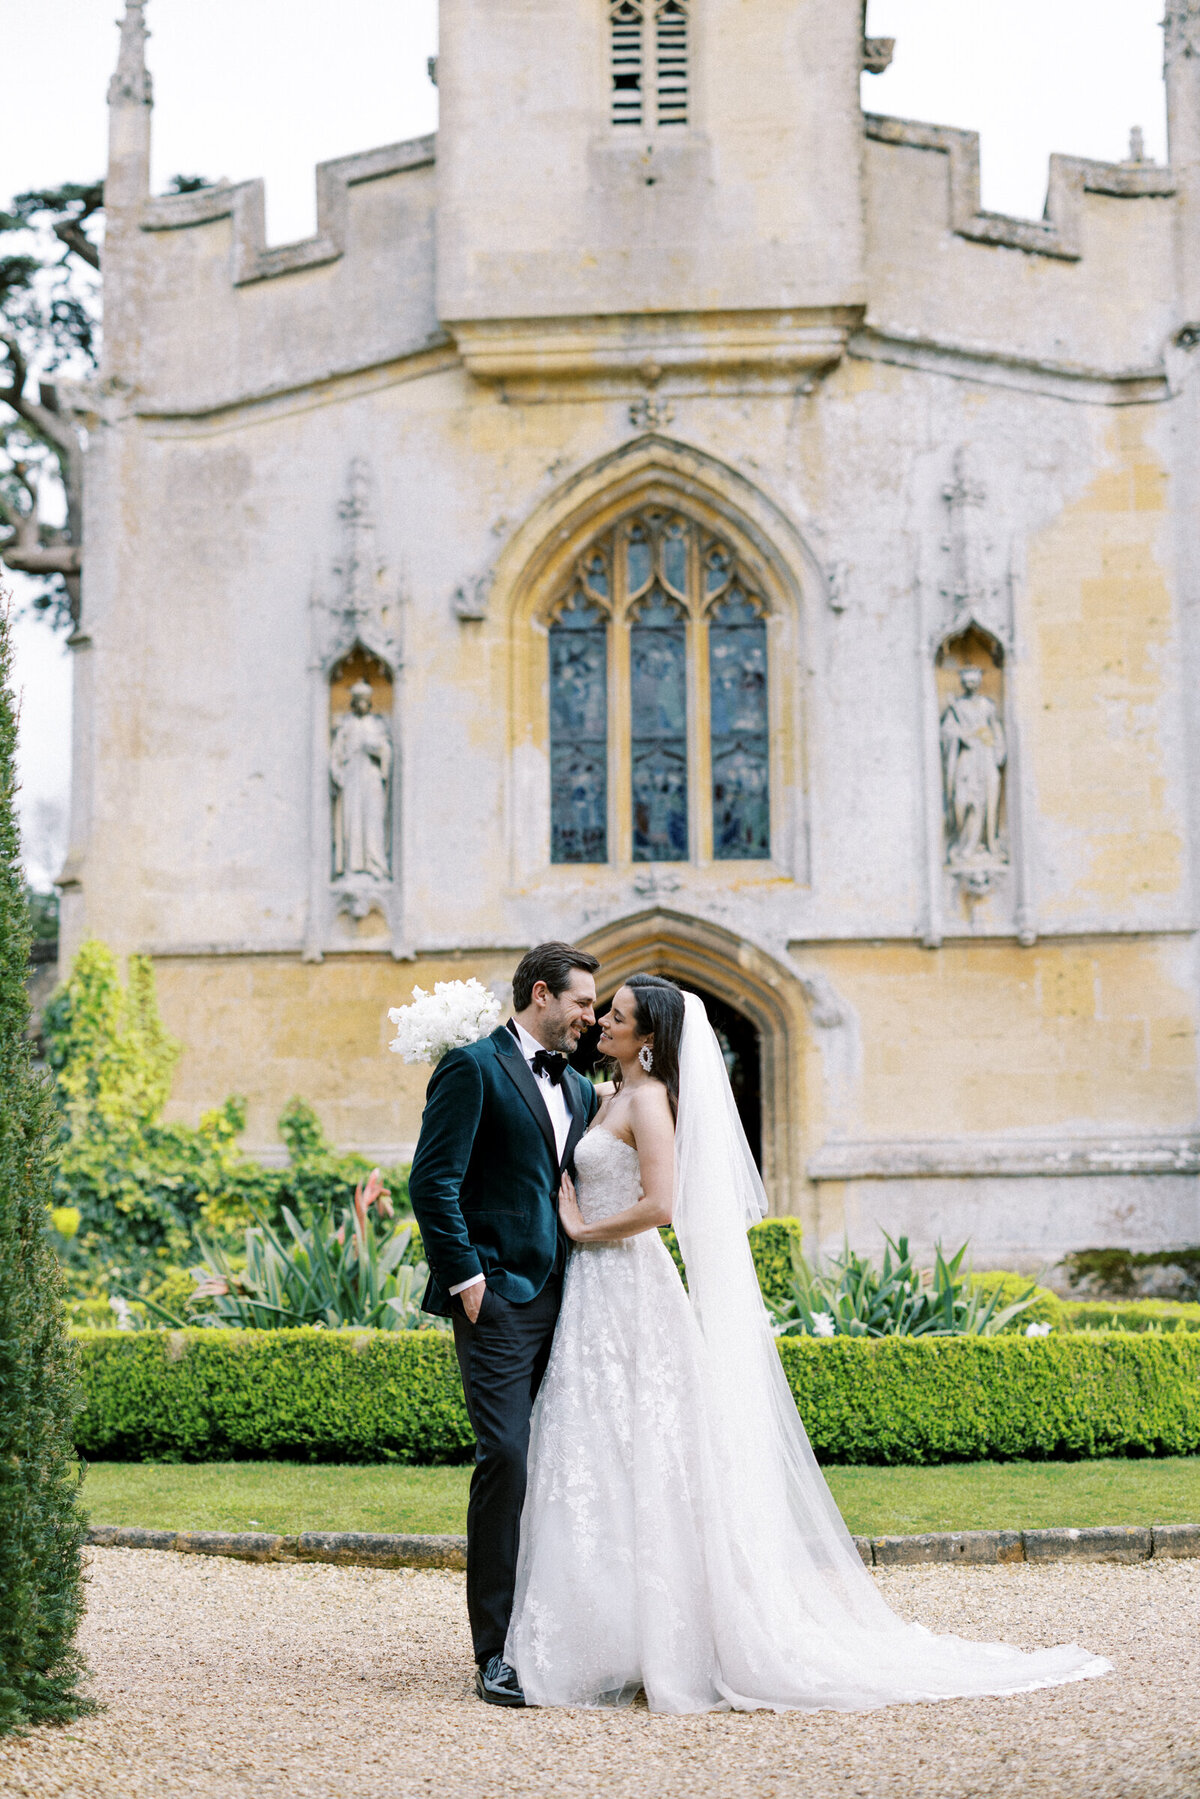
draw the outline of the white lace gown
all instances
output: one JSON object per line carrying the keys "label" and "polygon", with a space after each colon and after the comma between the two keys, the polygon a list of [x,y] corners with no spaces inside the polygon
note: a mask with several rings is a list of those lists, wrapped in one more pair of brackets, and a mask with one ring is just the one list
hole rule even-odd
{"label": "white lace gown", "polygon": [[[885,1604],[853,1548],[817,1469],[822,1517],[795,1523],[796,1502],[735,1466],[714,1413],[704,1339],[671,1256],[654,1230],[616,1244],[578,1246],[570,1257],[551,1359],[535,1406],[515,1601],[506,1650],[532,1706],[599,1706],[629,1703],[643,1687],[652,1711],[683,1713],[720,1709],[865,1709],[897,1702],[1017,1692],[1106,1672],[1110,1664],[1073,1645],[1033,1652],[933,1635],[898,1618]],[[586,1134],[575,1153],[579,1204],[588,1222],[624,1210],[641,1196],[637,1153],[600,1126]],[[768,1558],[780,1541],[793,1545],[783,1568]],[[772,1513],[781,1502],[792,1507],[786,1525]]]}

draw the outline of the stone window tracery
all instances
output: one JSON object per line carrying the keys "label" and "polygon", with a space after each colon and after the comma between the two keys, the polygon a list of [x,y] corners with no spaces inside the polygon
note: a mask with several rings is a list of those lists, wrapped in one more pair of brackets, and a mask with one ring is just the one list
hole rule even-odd
{"label": "stone window tracery", "polygon": [[647,507],[611,527],[581,556],[549,619],[551,862],[559,863],[768,860],[771,853],[767,623],[765,602],[728,545],[689,517],[659,507]]}

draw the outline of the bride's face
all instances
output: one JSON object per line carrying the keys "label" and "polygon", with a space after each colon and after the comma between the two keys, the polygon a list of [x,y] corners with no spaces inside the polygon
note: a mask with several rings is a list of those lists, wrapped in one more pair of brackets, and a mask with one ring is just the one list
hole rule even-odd
{"label": "bride's face", "polygon": [[651,1041],[650,1035],[643,1035],[637,1030],[634,995],[628,987],[621,987],[615,996],[609,1010],[600,1021],[601,1028],[597,1047],[600,1054],[626,1064],[634,1060],[642,1046]]}

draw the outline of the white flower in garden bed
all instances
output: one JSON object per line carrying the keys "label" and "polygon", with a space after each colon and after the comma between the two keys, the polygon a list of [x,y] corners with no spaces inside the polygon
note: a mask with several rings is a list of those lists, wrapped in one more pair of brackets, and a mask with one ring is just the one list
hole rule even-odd
{"label": "white flower in garden bed", "polygon": [[1034,1321],[1026,1326],[1024,1334],[1027,1338],[1038,1338],[1050,1336],[1053,1327],[1047,1322],[1038,1322]]}
{"label": "white flower in garden bed", "polygon": [[812,1319],[813,1333],[816,1337],[831,1338],[836,1334],[835,1320],[829,1312],[819,1312],[814,1314]]}
{"label": "white flower in garden bed", "polygon": [[389,1018],[396,1027],[396,1035],[389,1045],[390,1050],[402,1056],[406,1062],[436,1064],[451,1050],[475,1042],[495,1029],[500,1020],[501,1004],[476,977],[467,980],[436,983],[432,994],[415,985],[410,1004],[389,1010]]}

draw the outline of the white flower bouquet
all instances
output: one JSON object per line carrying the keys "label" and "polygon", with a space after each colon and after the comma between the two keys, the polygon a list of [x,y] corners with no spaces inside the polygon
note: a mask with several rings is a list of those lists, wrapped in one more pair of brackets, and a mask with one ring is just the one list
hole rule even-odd
{"label": "white flower bouquet", "polygon": [[389,1019],[396,1027],[396,1035],[389,1045],[390,1050],[402,1056],[406,1062],[436,1064],[451,1050],[474,1042],[495,1029],[500,1020],[501,1008],[498,1000],[476,977],[463,981],[437,982],[432,994],[415,985],[410,1004],[389,1010]]}

